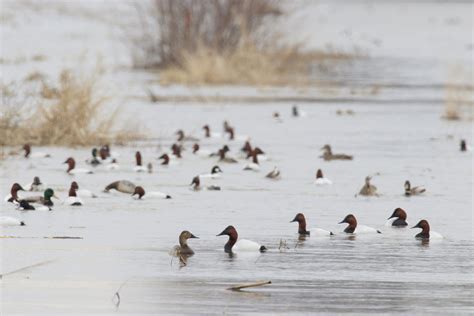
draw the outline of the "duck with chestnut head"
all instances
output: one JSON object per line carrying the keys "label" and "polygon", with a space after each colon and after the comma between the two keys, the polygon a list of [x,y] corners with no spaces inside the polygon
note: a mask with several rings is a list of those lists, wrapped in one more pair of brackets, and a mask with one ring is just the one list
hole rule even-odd
{"label": "duck with chestnut head", "polygon": [[6,196],[4,200],[7,202],[17,204],[21,198],[18,194],[18,191],[25,191],[25,190],[20,184],[16,183],[14,183],[11,188],[10,190],[10,194]]}
{"label": "duck with chestnut head", "polygon": [[407,217],[407,213],[401,208],[396,208],[388,219],[386,226],[400,227],[402,228],[407,226],[408,224],[406,221]]}
{"label": "duck with chestnut head", "polygon": [[195,176],[192,180],[191,185],[191,189],[194,191],[199,191],[203,189],[205,190],[214,191],[219,191],[221,190],[220,186],[213,185],[207,186],[201,186],[200,180],[200,176]]}
{"label": "duck with chestnut head", "polygon": [[347,223],[348,225],[344,230],[345,233],[350,234],[360,234],[377,233],[381,234],[381,231],[371,227],[363,225],[359,225],[356,218],[353,214],[348,214],[339,224]]}
{"label": "duck with chestnut head", "polygon": [[145,192],[145,191],[142,186],[137,186],[132,194],[132,198],[133,197],[140,200],[143,199],[155,198],[166,199],[171,199],[171,196],[167,194],[162,192],[156,191]]}
{"label": "duck with chestnut head", "polygon": [[321,169],[318,169],[316,173],[316,178],[314,184],[319,185],[317,186],[331,185],[332,183],[332,181],[327,178],[325,178]]}
{"label": "duck with chestnut head", "polygon": [[68,168],[66,171],[67,173],[72,175],[79,174],[91,174],[93,173],[91,170],[83,168],[76,168],[76,163],[73,157],[69,157],[64,163],[64,164],[68,164]]}
{"label": "duck with chestnut head", "polygon": [[421,232],[416,235],[415,236],[416,239],[424,240],[443,239],[442,235],[436,232],[430,230],[430,226],[427,220],[423,219],[422,219],[414,226],[411,228],[421,228],[422,230]]}
{"label": "duck with chestnut head", "polygon": [[312,228],[309,230],[306,229],[306,219],[303,213],[298,213],[291,222],[298,222],[298,234],[302,236],[314,236],[327,237],[335,235],[331,232],[320,228]]}
{"label": "duck with chestnut head", "polygon": [[267,248],[253,241],[248,240],[244,239],[238,239],[238,235],[237,231],[233,225],[228,226],[219,234],[216,236],[221,236],[226,235],[230,237],[224,247],[224,251],[229,254],[233,253],[246,252],[263,252],[267,251]]}

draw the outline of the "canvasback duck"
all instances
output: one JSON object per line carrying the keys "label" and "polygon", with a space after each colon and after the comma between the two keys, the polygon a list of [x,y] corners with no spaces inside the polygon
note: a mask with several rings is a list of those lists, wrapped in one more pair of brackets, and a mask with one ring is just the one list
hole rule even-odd
{"label": "canvasback duck", "polygon": [[247,159],[253,157],[254,154],[256,154],[258,158],[259,161],[266,161],[270,159],[265,155],[265,153],[261,148],[257,147],[255,147],[247,153]]}
{"label": "canvasback duck", "polygon": [[299,234],[304,236],[308,236],[312,233],[313,236],[332,236],[335,235],[331,232],[323,229],[317,228],[313,228],[308,231],[307,229],[306,231],[306,221],[305,217],[303,213],[298,213],[290,223],[294,222],[298,222],[298,232]]}
{"label": "canvasback duck", "polygon": [[211,157],[212,155],[212,153],[211,152],[207,150],[203,150],[201,149],[199,144],[198,143],[194,143],[193,145],[193,149],[192,153],[195,155],[202,157]]}
{"label": "canvasback duck", "polygon": [[222,149],[219,150],[219,161],[227,163],[235,163],[239,162],[235,159],[231,157],[227,157],[226,154],[229,150],[230,151],[229,147],[226,145],[224,145]]}
{"label": "canvasback duck", "polygon": [[205,138],[222,138],[222,135],[219,133],[211,133],[211,131],[209,125],[205,124],[202,128],[204,130],[205,134]]}
{"label": "canvasback duck", "polygon": [[314,183],[314,184],[319,185],[331,185],[332,183],[332,181],[327,178],[324,177],[321,169],[318,169],[316,175],[316,179]]}
{"label": "canvasback duck", "polygon": [[425,240],[436,239],[442,239],[443,237],[442,235],[436,232],[432,231],[430,231],[430,226],[428,222],[429,221],[422,219],[424,220],[421,220],[414,226],[411,228],[420,228],[423,230],[414,237],[417,239]]}
{"label": "canvasback duck", "polygon": [[187,243],[187,240],[193,238],[197,239],[200,238],[187,231],[182,231],[180,235],[179,236],[179,245],[174,246],[171,252],[173,254],[180,256],[186,256],[188,257],[194,255],[194,251],[191,249]]}
{"label": "canvasback duck", "polygon": [[234,140],[235,136],[235,131],[233,127],[232,128],[228,122],[229,121],[224,121],[223,125],[224,129],[224,133],[227,134],[225,133],[229,134],[229,140]]}
{"label": "canvasback duck", "polygon": [[371,177],[369,176],[368,175],[365,179],[365,183],[361,189],[359,193],[359,195],[368,196],[378,196],[377,191],[376,193],[377,189],[378,188],[370,183]]}
{"label": "canvasback duck", "polygon": [[202,174],[198,176],[201,178],[210,178],[214,179],[221,178],[221,175],[223,172],[219,166],[217,165],[216,165],[212,167],[211,172],[212,173],[206,174]]}
{"label": "canvasback duck", "polygon": [[464,139],[463,138],[460,142],[460,151],[463,152],[471,151],[471,148],[469,147]]}
{"label": "canvasback duck", "polygon": [[344,154],[334,154],[332,153],[332,149],[330,145],[326,144],[321,149],[325,151],[321,157],[325,160],[327,161],[336,160],[352,160],[353,158],[353,156]]}
{"label": "canvasback duck", "polygon": [[380,233],[382,232],[374,228],[363,225],[358,225],[357,221],[354,215],[350,214],[349,214],[338,224],[347,223],[348,225],[344,230],[344,232],[350,234],[371,233]]}
{"label": "canvasback duck", "polygon": [[116,181],[111,183],[105,187],[104,192],[108,192],[111,190],[115,190],[122,193],[132,194],[135,191],[136,185],[130,181],[126,180],[119,180],[121,181]]}
{"label": "canvasback duck", "polygon": [[298,105],[293,105],[292,110],[292,116],[295,117],[306,117],[306,112],[299,110],[300,109],[296,106]]}
{"label": "canvasback duck", "polygon": [[145,172],[147,170],[145,166],[142,165],[142,157],[140,151],[136,151],[135,156],[136,164],[134,168],[132,169],[136,172]]}
{"label": "canvasback duck", "polygon": [[173,198],[169,195],[158,191],[148,192],[147,194],[143,188],[144,187],[139,186],[135,187],[133,194],[132,192],[132,197],[135,197],[135,195],[137,199],[143,199],[146,193],[146,197],[149,198],[156,198],[169,199]]}
{"label": "canvasback duck", "polygon": [[32,206],[28,201],[22,200],[19,203],[18,208],[19,210],[24,211],[36,210],[39,211],[52,211],[52,208],[49,206],[44,205],[40,205]]}
{"label": "canvasback duck", "polygon": [[53,201],[50,199],[53,197],[59,200],[59,199],[55,194],[54,190],[50,188],[48,188],[44,191],[43,196],[32,196],[26,197],[20,200],[30,203],[38,204],[46,206],[51,207],[54,205]]}
{"label": "canvasback duck", "polygon": [[66,204],[73,206],[79,206],[83,205],[83,203],[81,199],[77,196],[77,191],[79,188],[79,187],[76,181],[73,181],[71,184],[68,195],[68,197],[65,201]]}
{"label": "canvasback duck", "polygon": [[174,165],[178,163],[175,161],[171,161],[170,156],[166,153],[162,155],[157,159],[162,160],[161,165],[167,166],[172,165]]}
{"label": "canvasback duck", "polygon": [[114,158],[109,162],[111,163],[106,164],[105,167],[107,170],[118,170],[120,169],[120,165],[119,165],[117,160]]}
{"label": "canvasback duck", "polygon": [[68,164],[68,168],[66,172],[69,174],[73,175],[76,174],[90,174],[94,173],[92,171],[87,169],[75,168],[75,162],[74,158],[70,157],[64,162],[64,163]]}
{"label": "canvasback duck", "polygon": [[175,143],[171,146],[172,153],[176,158],[181,159],[182,157],[181,153],[182,151],[182,146],[179,145]]}
{"label": "canvasback duck", "polygon": [[258,159],[257,151],[254,149],[251,154],[252,160],[252,162],[244,166],[243,170],[260,171],[260,167]]}
{"label": "canvasback duck", "polygon": [[101,163],[97,156],[98,151],[97,148],[93,148],[91,152],[92,156],[91,158],[86,160],[86,163],[91,165],[95,167],[96,166],[100,164],[102,164]]}
{"label": "canvasback duck", "polygon": [[387,223],[386,221],[386,226],[402,227],[406,227],[408,225],[406,221],[407,217],[407,215],[405,211],[401,208],[396,208],[388,219]]}
{"label": "canvasback duck", "polygon": [[10,193],[10,194],[6,196],[4,200],[7,202],[14,203],[18,203],[21,198],[19,198],[18,193],[18,191],[25,191],[21,185],[17,183],[14,183],[11,188]]}
{"label": "canvasback duck", "polygon": [[178,142],[191,141],[198,141],[198,139],[194,137],[190,136],[185,136],[184,131],[180,129],[175,133],[178,137],[177,140]]}
{"label": "canvasback duck", "polygon": [[44,184],[43,184],[38,176],[35,176],[32,183],[29,184],[25,186],[25,188],[27,191],[34,192],[43,192],[44,190]]}
{"label": "canvasback duck", "polygon": [[221,190],[220,186],[210,185],[212,186],[201,187],[200,184],[200,178],[199,176],[195,176],[192,181],[191,184],[191,189],[195,191],[199,191],[202,189],[204,189],[212,191],[219,191]]}
{"label": "canvasback duck", "polygon": [[247,158],[248,156],[252,151],[252,147],[250,143],[250,141],[246,140],[248,141],[245,141],[244,145],[241,149],[241,151],[247,154]]}
{"label": "canvasback duck", "polygon": [[410,181],[406,180],[404,185],[405,191],[405,196],[419,195],[425,192],[426,190],[425,188],[421,186],[411,187],[411,185]]}
{"label": "canvasback duck", "polygon": [[0,227],[15,226],[25,226],[25,223],[22,221],[16,218],[7,216],[0,216]]}
{"label": "canvasback duck", "polygon": [[49,158],[52,156],[49,154],[40,152],[36,152],[32,153],[30,144],[25,144],[23,147],[24,153],[25,151],[24,156],[26,158]]}
{"label": "canvasback duck", "polygon": [[284,121],[281,118],[280,113],[276,111],[275,111],[272,116],[273,116],[274,120],[279,123],[281,123]]}
{"label": "canvasback duck", "polygon": [[279,169],[275,166],[273,170],[266,175],[265,177],[270,179],[277,180],[281,179],[281,174]]}
{"label": "canvasback duck", "polygon": [[99,151],[99,157],[100,155],[101,160],[106,161],[110,159],[111,155],[111,154],[110,150],[109,145],[106,144],[101,147]]}
{"label": "canvasback duck", "polygon": [[257,243],[253,241],[242,239],[238,239],[238,234],[235,228],[231,225],[226,228],[219,234],[217,236],[225,235],[229,236],[228,242],[225,244],[224,248],[225,252],[230,254],[236,252],[236,253],[241,252],[253,252],[257,251],[264,252],[268,249],[264,246],[262,246]]}

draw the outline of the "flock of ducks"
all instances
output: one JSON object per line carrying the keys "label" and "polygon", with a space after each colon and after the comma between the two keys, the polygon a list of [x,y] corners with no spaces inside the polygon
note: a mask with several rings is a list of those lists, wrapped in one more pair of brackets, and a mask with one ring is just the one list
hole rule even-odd
{"label": "flock of ducks", "polygon": [[[165,166],[178,163],[181,158],[185,142],[193,142],[192,154],[198,156],[217,159],[218,164],[234,164],[239,163],[239,159],[247,161],[242,170],[247,171],[260,171],[262,162],[270,159],[261,148],[252,146],[248,137],[235,134],[235,128],[225,121],[223,125],[224,133],[212,133],[209,125],[203,125],[204,138],[215,138],[245,141],[238,157],[231,157],[229,145],[225,144],[215,152],[203,150],[199,144],[199,139],[186,135],[183,130],[178,130],[176,142],[171,146],[171,154],[165,153],[158,157],[161,165]],[[50,211],[54,206],[53,198],[60,200],[56,195],[53,189],[44,185],[39,177],[35,176],[30,184],[23,186],[18,183],[12,184],[10,193],[4,200],[14,204],[18,210],[24,211],[43,210]],[[128,180],[119,180],[106,185],[103,191],[107,193],[113,190],[129,195],[136,199],[155,198],[171,199],[171,195],[161,192],[150,192]],[[224,251],[230,254],[243,251],[254,251],[265,252],[267,247],[246,239],[240,239],[235,227],[230,225],[216,236],[228,236],[228,240],[224,247]],[[109,145],[105,145],[99,148],[92,148],[91,157],[85,162],[93,168],[102,165],[108,170],[117,170],[121,167],[118,163],[117,158],[111,151]],[[219,165],[214,165],[209,174],[202,174],[194,176],[191,181],[190,189],[194,191],[206,190],[215,191],[220,191],[222,187],[215,185],[203,185],[201,180],[221,178],[223,172]],[[78,182],[72,181],[69,188],[67,198],[62,202],[72,206],[80,206],[84,204],[81,197],[93,198],[98,196],[87,190],[80,190]],[[306,219],[303,213],[298,213],[291,222],[298,222],[298,233],[300,237],[315,236],[322,236],[331,238],[335,233],[319,228],[312,228],[308,230],[306,226]],[[358,224],[356,217],[352,214],[348,214],[339,224],[347,224],[343,234],[381,233],[381,231],[374,228]],[[172,249],[173,254],[181,256],[189,256],[195,254],[187,243],[188,239],[199,238],[186,230],[179,235],[179,244]],[[388,219],[387,225],[398,228],[408,227],[406,211],[400,208],[396,208]],[[431,231],[428,221],[422,219],[413,227],[423,230],[414,236],[425,241],[435,238],[443,238],[440,234]],[[320,157],[326,161],[341,160],[352,161],[354,156],[341,153],[333,153],[331,146],[327,144],[320,149],[324,152]],[[72,175],[93,173],[93,169],[77,168],[75,159],[69,156],[64,162],[67,166],[65,172]],[[141,153],[138,150],[135,154],[135,164],[133,172],[153,173],[153,163],[143,164]],[[364,184],[358,194],[364,196],[378,196],[377,187],[371,183],[371,176],[366,176]],[[404,195],[409,196],[424,194],[427,190],[421,186],[414,186],[407,180],[404,185]],[[26,144],[22,147],[25,159],[51,157],[46,153],[32,152],[31,145]],[[1,216],[0,221],[0,226],[26,225],[23,221],[13,217]],[[319,186],[331,185],[332,181],[324,177],[322,170],[318,168],[314,184]],[[276,166],[264,176],[275,181],[281,179],[281,172]],[[42,195],[32,195],[20,196],[18,191],[42,192]],[[294,117],[303,116],[295,105],[291,110]],[[461,140],[460,151],[469,151],[468,147],[465,141]]]}

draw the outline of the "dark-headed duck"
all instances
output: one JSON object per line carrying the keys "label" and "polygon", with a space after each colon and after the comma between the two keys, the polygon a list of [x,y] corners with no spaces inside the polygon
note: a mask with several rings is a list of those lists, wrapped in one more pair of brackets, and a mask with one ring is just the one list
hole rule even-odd
{"label": "dark-headed duck", "polygon": [[67,174],[91,174],[93,173],[91,170],[87,169],[79,168],[75,168],[76,163],[75,162],[74,158],[70,157],[63,163],[68,164]]}
{"label": "dark-headed duck", "polygon": [[410,181],[406,180],[404,185],[405,191],[405,196],[419,195],[425,192],[426,190],[424,187],[420,186],[411,187],[411,185]]}
{"label": "dark-headed duck", "polygon": [[200,176],[195,176],[192,180],[191,185],[191,189],[195,191],[199,191],[202,189],[204,189],[212,191],[217,191],[221,190],[220,186],[210,185],[212,186],[201,187],[200,182]]}
{"label": "dark-headed duck", "polygon": [[331,185],[332,183],[332,181],[327,178],[324,177],[321,169],[318,169],[316,173],[316,179],[314,183],[314,184],[319,185]]}
{"label": "dark-headed duck", "polygon": [[306,221],[305,217],[303,213],[298,213],[291,222],[298,222],[298,233],[301,235],[305,236],[309,236],[310,234],[314,236],[330,236],[335,235],[331,232],[323,229],[317,228],[313,228],[309,230],[306,230]]}
{"label": "dark-headed duck", "polygon": [[[167,194],[158,191],[155,191],[151,192],[146,192],[146,198],[154,198],[171,199],[171,196]],[[136,186],[132,195],[132,196],[137,198],[138,199],[144,199],[145,195],[145,190],[140,186]]]}
{"label": "dark-headed duck", "polygon": [[332,149],[330,145],[326,144],[320,149],[324,150],[323,155],[321,156],[324,160],[328,161],[335,160],[352,160],[353,158],[353,156],[344,154],[334,154],[332,153]]}
{"label": "dark-headed duck", "polygon": [[400,227],[405,227],[408,225],[406,221],[407,217],[407,215],[405,211],[401,208],[396,208],[388,219],[387,225],[389,226]]}
{"label": "dark-headed duck", "polygon": [[344,230],[345,233],[353,234],[370,233],[380,233],[382,232],[374,228],[363,225],[358,225],[357,220],[354,215],[350,214],[349,214],[338,224],[347,223],[348,225]]}
{"label": "dark-headed duck", "polygon": [[253,241],[242,239],[238,239],[238,234],[236,230],[233,226],[228,226],[219,234],[217,236],[225,235],[229,236],[228,242],[225,244],[224,249],[226,253],[251,252],[266,252],[267,248]]}
{"label": "dark-headed duck", "polygon": [[422,219],[424,220],[421,220],[414,226],[411,228],[420,228],[423,230],[415,236],[415,238],[423,240],[438,239],[442,239],[443,237],[442,235],[436,232],[430,231],[430,226],[428,222],[429,221]]}

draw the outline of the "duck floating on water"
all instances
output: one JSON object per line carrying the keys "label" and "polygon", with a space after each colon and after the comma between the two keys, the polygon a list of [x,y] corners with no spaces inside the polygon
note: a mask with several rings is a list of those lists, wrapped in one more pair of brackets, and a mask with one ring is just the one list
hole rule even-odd
{"label": "duck floating on water", "polygon": [[133,182],[126,180],[119,180],[121,181],[116,181],[111,183],[105,187],[104,192],[108,193],[111,190],[115,190],[122,193],[130,194],[134,193],[136,186]]}
{"label": "duck floating on water", "polygon": [[348,225],[344,230],[345,233],[351,234],[372,233],[380,233],[381,235],[381,231],[371,227],[363,225],[358,225],[357,220],[355,216],[351,214],[348,214],[339,224],[347,223]]}
{"label": "duck floating on water", "polygon": [[252,162],[246,165],[245,165],[243,170],[260,171],[260,167],[258,159],[258,151],[254,149],[251,153],[252,161]]}
{"label": "duck floating on water", "polygon": [[319,185],[331,185],[332,183],[332,181],[327,178],[325,178],[323,174],[321,169],[318,169],[316,175],[316,179],[314,183],[314,184]]}
{"label": "duck floating on water", "polygon": [[29,203],[44,205],[44,206],[51,207],[54,205],[52,198],[53,197],[59,200],[59,199],[55,194],[54,190],[50,188],[48,188],[44,191],[43,196],[31,196],[21,199],[21,201],[25,201]]}
{"label": "duck floating on water", "polygon": [[298,222],[298,234],[302,235],[303,236],[308,236],[312,233],[313,236],[332,236],[335,235],[331,232],[323,229],[317,228],[313,228],[308,231],[307,229],[306,231],[306,221],[305,217],[303,213],[298,213],[290,223],[294,222]]}
{"label": "duck floating on water", "polygon": [[401,208],[396,208],[388,219],[386,226],[403,227],[405,227],[409,224],[406,222],[407,216],[406,211]]}
{"label": "duck floating on water", "polygon": [[166,166],[170,165],[174,165],[178,163],[175,161],[171,161],[170,156],[166,153],[162,155],[157,159],[162,160],[161,165]]}
{"label": "duck floating on water", "polygon": [[243,252],[263,252],[267,251],[267,248],[253,241],[248,240],[244,239],[238,239],[238,234],[235,228],[231,225],[224,229],[221,233],[216,236],[220,236],[225,235],[229,236],[228,242],[225,244],[224,248],[225,252],[230,254],[236,252],[234,253]]}
{"label": "duck floating on water", "polygon": [[369,176],[368,175],[365,179],[365,183],[364,185],[359,192],[359,195],[368,196],[378,196],[377,191],[377,187],[373,185],[370,183],[371,177]]}
{"label": "duck floating on water", "polygon": [[198,176],[201,178],[206,178],[217,179],[222,177],[222,173],[223,173],[222,169],[217,165],[216,165],[212,167],[211,172],[212,173],[206,174],[202,174]]}
{"label": "duck floating on water", "polygon": [[93,172],[91,170],[82,168],[75,168],[76,163],[75,162],[74,158],[70,157],[63,163],[68,164],[68,168],[66,171],[67,173],[72,175],[79,174],[92,174]]}
{"label": "duck floating on water", "polygon": [[91,165],[95,167],[96,166],[100,164],[101,164],[101,162],[98,158],[97,155],[98,151],[97,148],[93,148],[91,152],[92,156],[93,157],[87,160],[86,159],[86,163]]}
{"label": "duck floating on water", "polygon": [[133,193],[132,192],[132,197],[137,197],[137,199],[143,199],[146,193],[146,197],[147,198],[156,198],[169,199],[173,198],[169,195],[158,191],[148,192],[147,194],[143,188],[144,187],[138,186],[136,186]]}
{"label": "duck floating on water", "polygon": [[34,192],[43,192],[44,190],[44,186],[39,177],[37,176],[35,176],[32,183],[29,184],[25,186],[25,188],[27,191]]}
{"label": "duck floating on water", "polygon": [[219,161],[227,163],[235,163],[239,162],[235,159],[231,157],[227,157],[226,154],[226,153],[230,151],[229,147],[226,145],[224,145],[222,149],[219,150]]}
{"label": "duck floating on water", "polygon": [[40,152],[34,152],[32,153],[30,144],[25,144],[23,147],[24,153],[25,151],[24,156],[26,158],[50,158],[51,156],[51,155],[46,153]]}
{"label": "duck floating on water", "polygon": [[210,126],[207,124],[202,127],[202,130],[203,128],[205,134],[204,137],[207,138],[222,138],[222,135],[219,133],[211,133]]}
{"label": "duck floating on water", "polygon": [[332,153],[332,149],[330,145],[326,144],[321,149],[325,151],[321,157],[325,160],[327,161],[336,160],[352,160],[353,158],[353,156],[344,154],[334,154]]}
{"label": "duck floating on water", "polygon": [[422,219],[424,220],[421,220],[414,226],[411,228],[420,228],[423,230],[414,237],[417,239],[425,240],[436,239],[443,239],[442,235],[436,232],[432,231],[430,231],[430,226],[428,222],[429,221]]}
{"label": "duck floating on water", "polygon": [[182,157],[181,152],[182,154],[182,146],[175,143],[171,146],[172,153],[176,158],[181,159]]}
{"label": "duck floating on water", "polygon": [[220,186],[212,185],[204,187],[201,187],[200,184],[200,176],[195,176],[192,181],[191,184],[191,186],[192,190],[196,191],[200,191],[202,189],[213,191],[219,191],[221,190]]}
{"label": "duck floating on water", "polygon": [[147,169],[146,167],[142,165],[142,157],[140,151],[136,151],[135,156],[136,164],[133,169],[136,172],[143,172],[147,171]]}
{"label": "duck floating on water", "polygon": [[202,157],[211,157],[212,155],[212,153],[211,152],[207,150],[203,150],[201,149],[199,144],[198,143],[194,143],[196,144],[193,144],[193,149],[192,153],[195,155]]}
{"label": "duck floating on water", "polygon": [[176,256],[186,256],[188,257],[194,255],[194,251],[191,249],[187,243],[188,238],[189,239],[196,239],[200,238],[187,231],[182,231],[179,236],[179,245],[174,246],[172,249],[171,253]]}
{"label": "duck floating on water", "polygon": [[68,194],[68,198],[65,201],[66,204],[73,206],[79,206],[83,205],[83,203],[81,199],[77,196],[77,191],[79,188],[79,187],[76,181],[73,181],[71,184]]}
{"label": "duck floating on water", "polygon": [[18,195],[18,191],[25,191],[21,185],[17,183],[14,183],[11,188],[10,193],[10,194],[6,196],[4,200],[7,202],[14,203],[14,204],[19,202],[20,199]]}
{"label": "duck floating on water", "polygon": [[426,190],[425,188],[421,186],[411,187],[411,185],[410,181],[406,180],[404,185],[405,191],[405,196],[419,195],[425,192]]}
{"label": "duck floating on water", "polygon": [[191,141],[198,141],[198,139],[194,137],[190,136],[185,136],[185,135],[184,131],[180,129],[175,133],[178,137],[177,140],[178,142]]}

